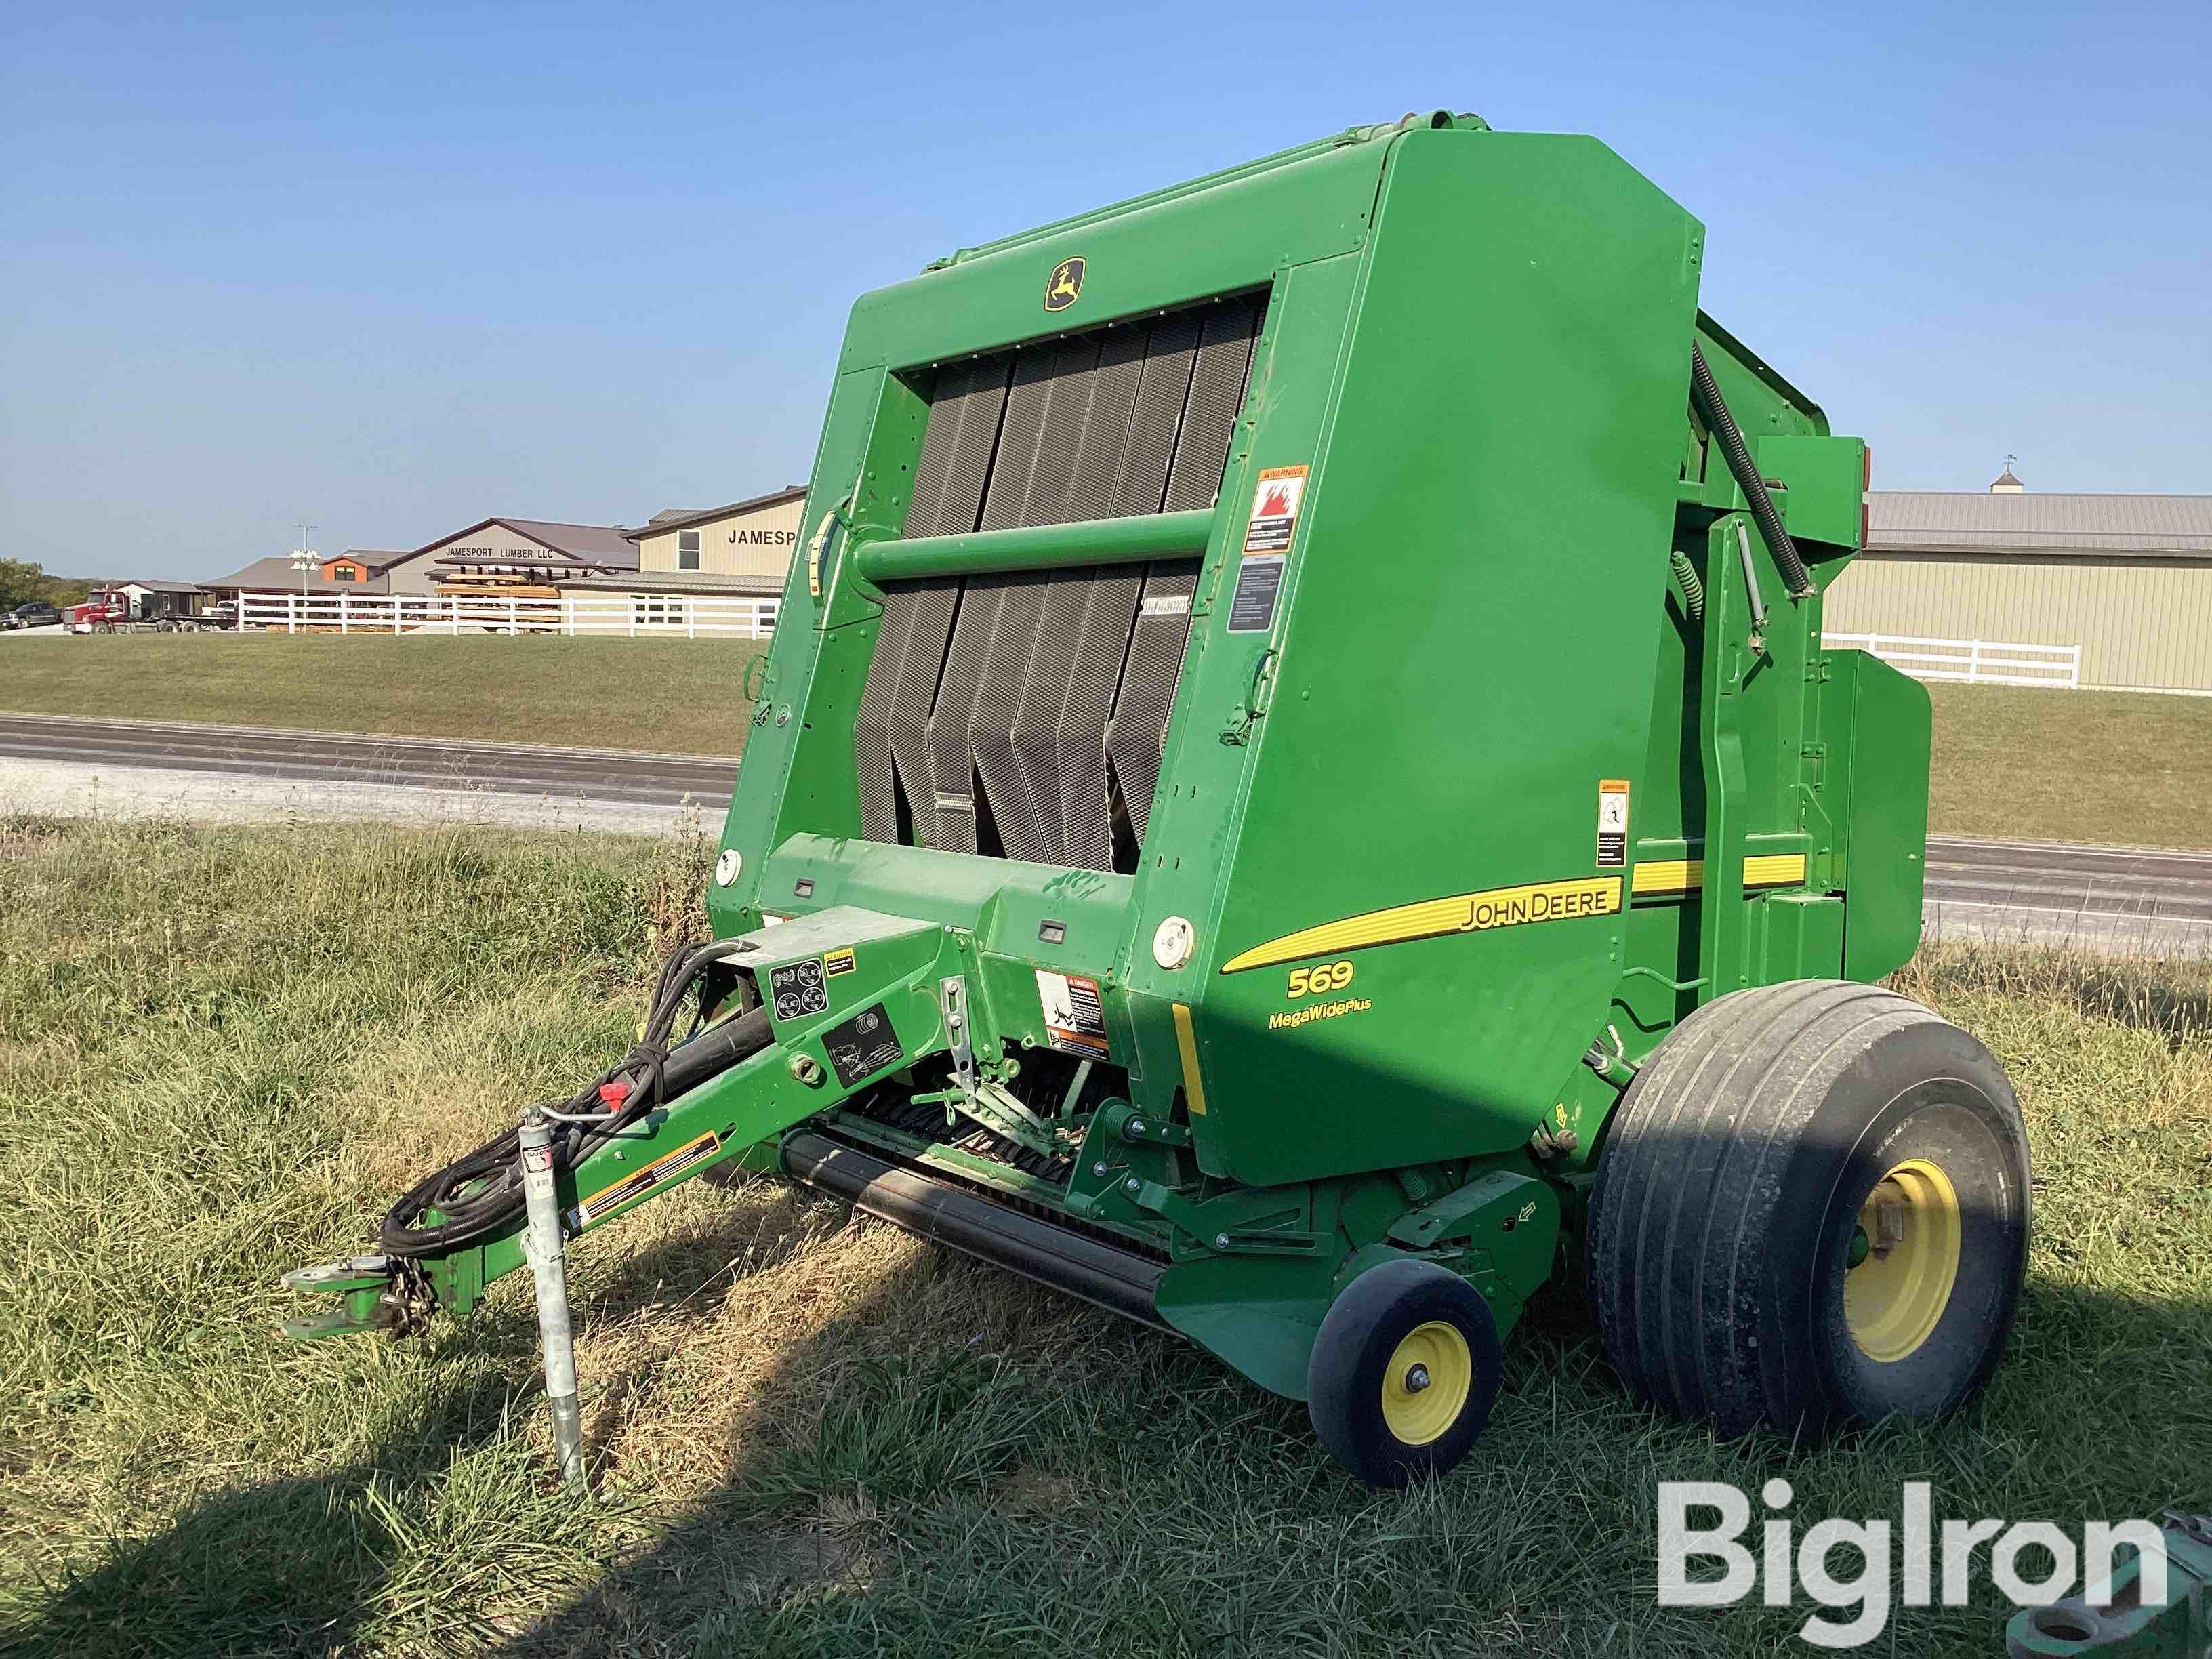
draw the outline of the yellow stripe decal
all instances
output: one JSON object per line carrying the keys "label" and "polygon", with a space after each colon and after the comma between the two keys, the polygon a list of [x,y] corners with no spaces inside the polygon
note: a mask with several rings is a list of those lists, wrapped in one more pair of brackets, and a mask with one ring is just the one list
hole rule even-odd
{"label": "yellow stripe decal", "polygon": [[1224,964],[1220,971],[1226,974],[1300,959],[1438,936],[1574,917],[1611,915],[1620,909],[1622,884],[1619,877],[1586,878],[1499,888],[1387,908],[1302,930],[1245,951]]}
{"label": "yellow stripe decal", "polygon": [[1191,1115],[1197,1116],[1206,1115],[1206,1109],[1190,1012],[1187,1006],[1176,1002],[1172,1006],[1185,1090],[1186,1103]]}
{"label": "yellow stripe decal", "polygon": [[[1635,866],[1632,886],[1635,895],[1683,892],[1703,885],[1704,860],[1644,860]],[[1799,853],[1753,856],[1744,861],[1744,879],[1746,887],[1769,886],[1799,884],[1805,880],[1806,855]]]}

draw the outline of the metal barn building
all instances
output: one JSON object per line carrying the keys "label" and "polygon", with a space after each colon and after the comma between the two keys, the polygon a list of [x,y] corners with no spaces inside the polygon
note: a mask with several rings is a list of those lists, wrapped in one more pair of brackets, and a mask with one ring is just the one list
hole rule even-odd
{"label": "metal barn building", "polygon": [[1885,655],[1893,635],[1930,641],[2078,647],[2079,684],[2085,687],[2212,693],[2212,496],[2026,493],[2008,471],[1990,493],[1871,492],[1869,546],[1831,589],[1824,623],[1830,635],[1881,635]]}

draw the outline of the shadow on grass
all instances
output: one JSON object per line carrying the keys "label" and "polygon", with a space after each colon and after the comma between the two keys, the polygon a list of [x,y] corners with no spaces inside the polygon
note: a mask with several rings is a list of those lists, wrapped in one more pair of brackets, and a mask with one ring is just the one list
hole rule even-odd
{"label": "shadow on grass", "polygon": [[[1036,1291],[1039,1316],[1088,1318],[1081,1365],[1030,1376],[1015,1358],[947,1344],[905,1361],[854,1358],[866,1328],[990,1270],[941,1251],[872,1284],[828,1325],[782,1352],[762,1398],[806,1401],[811,1432],[740,1415],[726,1479],[641,1550],[568,1577],[574,1591],[552,1611],[494,1630],[418,1613],[419,1651],[537,1656],[1300,1650],[1692,1654],[1782,1651],[1806,1609],[1659,1610],[1650,1586],[1656,1480],[1761,1478],[1787,1470],[1812,1515],[1892,1513],[1902,1480],[1935,1479],[1940,1513],[2118,1519],[2173,1500],[2212,1508],[2202,1454],[2212,1421],[2196,1389],[2212,1352],[2212,1306],[2148,1302],[2032,1278],[2007,1359],[1984,1399],[1952,1425],[1877,1427],[1796,1450],[1770,1436],[1725,1446],[1630,1402],[1569,1301],[1553,1307],[1509,1344],[1509,1385],[1488,1436],[1462,1472],[1423,1492],[1369,1494],[1328,1466],[1295,1405],[1267,1397],[1172,1340]],[[473,1346],[501,1373],[434,1391],[345,1468],[210,1495],[155,1539],[126,1547],[58,1596],[27,1654],[349,1653],[388,1614],[402,1543],[388,1520],[502,1432],[512,1379],[530,1380],[534,1336],[526,1316],[479,1328]],[[740,1210],[623,1259],[583,1304],[582,1341],[648,1310],[702,1331],[720,1315],[726,1262],[744,1261],[739,1280],[779,1265],[805,1241],[773,1247],[776,1216]],[[1960,1656],[2001,1650],[2003,1611],[1984,1600],[1972,1607],[1896,1613],[1895,1651]],[[593,1409],[618,1418],[622,1389],[651,1385],[652,1361],[601,1385]],[[544,1453],[533,1437],[515,1445],[542,1491]],[[483,1540],[478,1562],[514,1540]],[[516,1409],[542,1410],[532,1386]]]}
{"label": "shadow on grass", "polygon": [[1942,950],[1937,966],[1915,963],[1898,976],[1925,994],[1936,978],[1949,993],[1979,991],[2052,1002],[2091,1021],[2108,1023],[2155,1034],[2176,1054],[2190,1042],[2212,1040],[2212,962],[2198,967],[2167,961],[2138,964],[2124,958],[2061,948],[1990,950],[1969,944]]}
{"label": "shadow on grass", "polygon": [[61,1587],[38,1626],[10,1653],[92,1659],[151,1654],[343,1652],[380,1587],[396,1544],[379,1492],[422,1481],[504,1431],[511,1410],[532,1408],[508,1380],[479,1372],[448,1383],[434,1376],[404,1420],[392,1424],[359,1459],[322,1473],[214,1492],[198,1498],[162,1532],[149,1540],[114,1543],[105,1561]]}

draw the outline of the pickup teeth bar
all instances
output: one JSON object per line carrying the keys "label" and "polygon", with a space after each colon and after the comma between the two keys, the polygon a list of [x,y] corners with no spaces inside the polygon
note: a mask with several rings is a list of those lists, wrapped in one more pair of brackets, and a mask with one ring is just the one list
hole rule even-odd
{"label": "pickup teeth bar", "polygon": [[[1142,566],[1082,568],[890,583],[854,738],[863,838],[1099,870],[1116,866],[1115,798],[1127,819],[1124,860],[1141,841],[1160,769],[1160,749],[1186,643],[1199,562],[1178,558]],[[1262,316],[1262,296],[1247,295],[951,365],[939,370],[905,532],[908,538],[1151,515],[1208,507],[1218,490]]]}

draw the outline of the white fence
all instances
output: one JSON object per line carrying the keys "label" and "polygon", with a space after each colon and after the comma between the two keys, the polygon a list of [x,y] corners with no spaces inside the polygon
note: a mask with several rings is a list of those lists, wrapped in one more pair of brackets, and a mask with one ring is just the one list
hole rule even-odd
{"label": "white fence", "polygon": [[349,634],[487,634],[647,637],[653,636],[768,638],[773,631],[779,605],[777,599],[702,595],[564,595],[557,599],[507,599],[423,595],[274,594],[242,594],[240,628]]}
{"label": "white fence", "polygon": [[1826,646],[1861,648],[1920,679],[2055,687],[2072,690],[2080,684],[2080,646],[2051,646],[2004,642],[1928,639],[1911,636],[1828,633],[1823,636]]}

